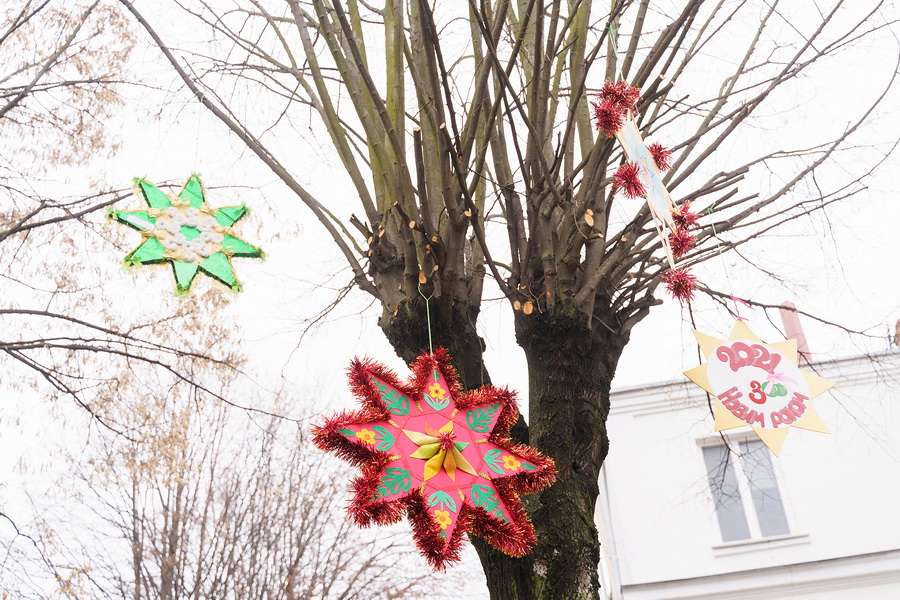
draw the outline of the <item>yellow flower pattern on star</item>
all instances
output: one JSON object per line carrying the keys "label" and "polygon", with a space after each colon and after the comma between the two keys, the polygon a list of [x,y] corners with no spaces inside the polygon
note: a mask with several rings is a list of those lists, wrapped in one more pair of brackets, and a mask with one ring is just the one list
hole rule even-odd
{"label": "yellow flower pattern on star", "polygon": [[446,395],[444,388],[438,383],[434,383],[428,387],[428,393],[433,399],[438,400],[443,400]]}
{"label": "yellow flower pattern on star", "polygon": [[364,428],[359,431],[354,435],[366,444],[374,444],[375,440],[375,432]]}
{"label": "yellow flower pattern on star", "polygon": [[515,456],[507,455],[503,455],[502,458],[504,464],[504,468],[511,470],[516,470],[521,466],[521,462],[517,460]]}
{"label": "yellow flower pattern on star", "polygon": [[442,529],[446,529],[451,524],[452,520],[448,511],[435,510],[433,514],[435,518],[435,521],[439,524]]}

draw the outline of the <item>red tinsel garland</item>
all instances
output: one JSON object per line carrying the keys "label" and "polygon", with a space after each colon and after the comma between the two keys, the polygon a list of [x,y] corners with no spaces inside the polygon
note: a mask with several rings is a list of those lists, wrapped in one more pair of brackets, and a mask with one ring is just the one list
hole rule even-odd
{"label": "red tinsel garland", "polygon": [[623,113],[614,103],[607,101],[600,101],[592,104],[594,112],[594,121],[596,129],[603,132],[605,136],[612,137],[622,127],[623,121]]}
{"label": "red tinsel garland", "polygon": [[[352,484],[353,497],[347,511],[360,526],[395,523],[406,514],[413,526],[414,539],[423,554],[436,570],[458,559],[462,537],[466,531],[482,536],[498,549],[513,556],[523,556],[535,542],[535,534],[517,494],[535,492],[551,484],[556,474],[553,461],[530,447],[512,443],[508,433],[519,416],[513,392],[488,386],[463,393],[447,352],[441,348],[432,355],[422,354],[412,366],[412,376],[403,384],[391,370],[370,360],[354,360],[348,371],[351,387],[363,409],[337,414],[313,429],[314,444],[362,468]],[[431,476],[422,453],[428,444],[409,454],[410,440],[421,439],[426,431],[440,428],[444,437],[452,436],[470,468],[478,470],[477,477],[456,468],[453,476],[446,464]],[[405,475],[403,491],[385,491],[396,479],[388,480],[387,469],[402,470]],[[391,441],[375,443],[373,429]],[[387,401],[404,400],[402,411]],[[473,413],[483,421],[471,421]],[[409,464],[409,470],[398,468]]]}
{"label": "red tinsel garland", "polygon": [[676,258],[680,258],[696,246],[696,238],[689,232],[682,228],[677,228],[675,232],[670,233],[668,240],[673,254]]}
{"label": "red tinsel garland", "polygon": [[693,228],[696,226],[701,215],[700,214],[691,212],[691,201],[686,200],[672,212],[672,216],[675,223],[679,228],[688,230]]}
{"label": "red tinsel garland", "polygon": [[662,173],[670,169],[672,164],[672,154],[670,150],[658,143],[652,143],[647,146],[648,151],[650,152],[658,168]]}
{"label": "red tinsel garland", "polygon": [[596,101],[592,103],[595,127],[607,136],[612,137],[621,129],[624,120],[629,113],[637,113],[637,105],[641,98],[639,88],[629,86],[625,81],[612,82],[607,81],[599,93]]}
{"label": "red tinsel garland", "polygon": [[606,81],[599,93],[600,99],[611,103],[617,107],[623,113],[629,111],[633,113],[637,113],[637,106],[641,99],[641,90],[637,87],[631,87],[624,79],[616,82]]}
{"label": "red tinsel garland", "polygon": [[691,274],[688,268],[683,268],[679,269],[670,269],[663,274],[663,279],[665,282],[667,290],[676,298],[683,302],[692,300],[694,291],[697,289],[697,278]]}
{"label": "red tinsel garland", "polygon": [[[650,169],[645,161],[646,153],[650,154],[659,172],[667,171],[672,167],[673,159],[671,151],[659,143],[645,144],[638,133],[631,129],[633,119],[641,100],[640,89],[629,85],[624,81],[606,81],[592,104],[594,125],[607,136],[625,136],[619,140],[630,159],[635,159],[635,152],[640,156],[645,169]],[[671,220],[654,212],[656,221],[666,221],[659,224],[661,235],[666,235],[664,230],[668,230],[668,236],[663,240],[668,248],[670,264],[674,266],[674,259],[682,257],[696,246],[697,239],[688,231],[696,226],[700,215],[690,212],[690,202],[686,201],[680,206],[671,210]],[[642,176],[654,186],[662,185],[657,173],[642,173],[638,164],[634,162],[626,162],[617,169],[612,179],[612,191],[616,194],[620,190],[628,197],[633,198],[646,196],[648,192]],[[663,279],[669,293],[682,302],[691,300],[697,287],[697,278],[686,269],[672,269],[663,274]],[[629,128],[625,134],[619,133],[627,119]],[[657,186],[649,192],[657,194]],[[639,150],[629,149],[637,144]],[[669,198],[666,202],[671,206],[672,202]]]}
{"label": "red tinsel garland", "polygon": [[637,164],[632,162],[628,162],[623,164],[619,167],[614,175],[613,184],[613,191],[622,190],[627,197],[634,198],[646,195],[646,189],[639,177],[639,168]]}

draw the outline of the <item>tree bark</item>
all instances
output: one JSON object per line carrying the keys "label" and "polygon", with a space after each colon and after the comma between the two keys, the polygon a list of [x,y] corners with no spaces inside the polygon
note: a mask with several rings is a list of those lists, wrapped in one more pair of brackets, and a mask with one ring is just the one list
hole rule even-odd
{"label": "tree bark", "polygon": [[[492,600],[573,600],[598,598],[600,586],[598,570],[600,545],[594,519],[597,498],[599,471],[609,446],[606,428],[611,380],[628,336],[596,325],[598,319],[606,323],[616,322],[611,315],[595,315],[593,332],[585,316],[562,303],[551,313],[517,314],[516,335],[526,355],[529,372],[529,424],[526,428],[522,419],[512,432],[516,442],[527,443],[554,459],[558,472],[556,483],[541,492],[522,497],[539,539],[532,553],[520,559],[507,556],[474,535],[472,539],[481,559]],[[455,310],[449,331],[436,320],[432,320],[433,345],[449,348],[465,389],[473,389],[490,382],[482,358],[483,346],[472,321]],[[427,345],[427,325],[424,302],[403,302],[394,315],[382,319],[381,326],[393,347],[404,360],[411,363]]]}
{"label": "tree bark", "polygon": [[517,337],[526,354],[529,370],[529,412],[528,443],[554,459],[558,472],[556,483],[541,492],[525,498],[526,506],[536,529],[538,542],[532,553],[520,560],[506,556],[477,539],[473,540],[481,558],[492,600],[594,599],[598,597],[600,586],[598,570],[600,544],[594,520],[595,507],[599,492],[598,484],[599,470],[608,451],[609,443],[606,428],[611,380],[628,336],[595,327],[593,333],[583,314],[561,307],[550,314],[518,315]]}
{"label": "tree bark", "polygon": [[[492,384],[483,360],[484,342],[478,334],[475,326],[478,314],[478,309],[461,310],[458,306],[442,307],[443,298],[433,298],[431,302],[431,344],[434,348],[443,347],[449,351],[463,389],[468,390]],[[397,353],[407,364],[411,364],[421,353],[429,351],[429,323],[424,299],[414,299],[401,302],[395,314],[382,316],[379,323],[389,342]],[[449,314],[449,318],[436,318],[439,313]]]}

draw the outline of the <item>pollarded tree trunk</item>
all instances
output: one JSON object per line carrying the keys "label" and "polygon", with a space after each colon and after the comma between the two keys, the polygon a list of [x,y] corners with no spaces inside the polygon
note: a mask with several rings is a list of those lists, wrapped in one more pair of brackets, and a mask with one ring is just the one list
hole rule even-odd
{"label": "pollarded tree trunk", "polygon": [[595,598],[598,591],[599,542],[594,519],[595,505],[597,500],[599,471],[609,449],[606,421],[609,411],[609,393],[612,377],[626,340],[596,327],[590,330],[582,313],[540,316],[519,330],[518,336],[527,356],[529,369],[530,417],[530,442],[554,459],[559,473],[556,484],[539,494],[539,506],[532,513],[538,528],[539,545],[534,554],[534,568],[537,598]]}
{"label": "pollarded tree trunk", "polygon": [[[541,492],[523,498],[537,534],[538,542],[532,553],[520,559],[504,555],[475,536],[472,540],[480,555],[492,600],[588,599],[597,597],[600,588],[598,570],[600,544],[594,520],[598,489],[599,469],[608,451],[606,420],[609,409],[609,392],[614,370],[628,337],[595,327],[591,330],[583,314],[560,307],[550,314],[517,315],[517,337],[526,354],[529,371],[529,424],[527,429],[522,421],[513,431],[517,442],[525,442],[553,458],[558,470],[557,482]],[[445,339],[467,389],[478,388],[487,377],[482,360],[482,344],[474,329],[456,321],[460,328],[451,336],[438,325],[434,334],[435,346]],[[427,342],[427,328],[423,306],[403,306],[393,318],[383,320],[382,327],[399,355],[410,363]]]}
{"label": "pollarded tree trunk", "polygon": [[526,498],[527,508],[536,529],[538,543],[531,554],[521,559],[510,558],[477,541],[492,600],[586,599],[596,598],[600,587],[598,573],[600,543],[593,517],[598,496],[599,469],[608,451],[606,420],[609,410],[609,392],[616,365],[628,338],[603,329],[590,328],[584,315],[561,307],[550,314],[518,315],[517,337],[526,354],[529,371],[529,414],[528,443],[555,459],[558,472],[557,481],[547,489]]}

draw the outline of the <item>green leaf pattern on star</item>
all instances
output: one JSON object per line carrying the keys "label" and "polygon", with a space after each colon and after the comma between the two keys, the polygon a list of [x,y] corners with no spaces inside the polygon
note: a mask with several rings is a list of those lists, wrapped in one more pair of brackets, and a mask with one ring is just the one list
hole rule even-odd
{"label": "green leaf pattern on star", "polygon": [[377,444],[376,449],[380,451],[387,451],[392,447],[395,441],[394,437],[390,432],[390,431],[383,427],[378,425],[372,425],[376,433],[375,439],[378,443]]}
{"label": "green leaf pattern on star", "polygon": [[505,522],[509,522],[509,519],[504,510],[502,505],[493,488],[486,485],[474,484],[471,490],[472,499],[475,506],[482,508],[489,514]]}
{"label": "green leaf pattern on star", "polygon": [[386,496],[400,494],[398,493],[409,491],[411,486],[410,472],[402,468],[390,467],[385,470],[385,475],[382,476],[381,481],[376,498],[382,498]]}
{"label": "green leaf pattern on star", "polygon": [[408,397],[392,389],[386,384],[371,376],[370,380],[376,388],[380,394],[380,399],[391,413],[398,416],[405,416],[409,414],[410,410],[410,403]]}
{"label": "green leaf pattern on star", "polygon": [[427,404],[436,410],[441,410],[449,406],[450,400],[449,398],[445,398],[441,401],[431,397],[428,393],[423,393],[423,396]]}
{"label": "green leaf pattern on star", "polygon": [[457,512],[457,506],[455,500],[450,495],[443,491],[436,491],[428,497],[428,506],[432,507],[445,508],[453,512]]}
{"label": "green leaf pattern on star", "polygon": [[491,423],[494,416],[500,408],[500,404],[495,404],[482,408],[471,409],[466,412],[466,419],[467,423],[471,429],[480,433],[487,433],[491,428]]}
{"label": "green leaf pattern on star", "polygon": [[503,476],[504,470],[499,464],[503,462],[500,457],[502,451],[499,449],[492,449],[486,453],[484,457],[485,463],[491,470]]}
{"label": "green leaf pattern on star", "polygon": [[486,485],[478,484],[473,484],[471,491],[473,502],[477,507],[481,507],[489,513],[493,512],[499,505],[499,501],[493,488]]}
{"label": "green leaf pattern on star", "polygon": [[394,414],[400,416],[405,416],[410,412],[408,397],[394,390],[390,390],[382,396],[382,400],[386,405],[389,411]]}

